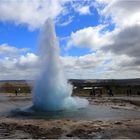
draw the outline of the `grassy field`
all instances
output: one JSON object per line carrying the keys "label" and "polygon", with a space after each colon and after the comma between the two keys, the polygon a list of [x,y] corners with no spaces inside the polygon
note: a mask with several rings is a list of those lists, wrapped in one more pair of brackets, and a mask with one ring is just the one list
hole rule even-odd
{"label": "grassy field", "polygon": [[[73,95],[84,96],[90,96],[91,90],[93,88],[95,88],[95,92],[97,97],[101,91],[103,96],[107,96],[108,94],[108,88],[110,88],[111,89],[113,94],[117,96],[120,95],[127,95],[127,90],[130,90],[131,88],[132,95],[140,95],[140,80],[138,79],[134,79],[130,80],[69,80],[69,81],[73,86]],[[9,80],[7,81],[0,81],[0,93],[4,93],[13,95],[15,94],[15,90],[17,90],[20,95],[27,95],[31,93],[32,91],[34,81],[16,80],[9,81]],[[11,94],[12,93],[14,94]]]}

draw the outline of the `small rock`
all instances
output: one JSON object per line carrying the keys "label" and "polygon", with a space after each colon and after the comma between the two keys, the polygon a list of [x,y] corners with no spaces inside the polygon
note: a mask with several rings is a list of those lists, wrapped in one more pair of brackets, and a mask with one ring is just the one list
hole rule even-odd
{"label": "small rock", "polygon": [[116,122],[113,124],[121,125],[123,123],[121,122]]}
{"label": "small rock", "polygon": [[73,137],[73,135],[72,134],[68,134],[65,136],[69,137]]}

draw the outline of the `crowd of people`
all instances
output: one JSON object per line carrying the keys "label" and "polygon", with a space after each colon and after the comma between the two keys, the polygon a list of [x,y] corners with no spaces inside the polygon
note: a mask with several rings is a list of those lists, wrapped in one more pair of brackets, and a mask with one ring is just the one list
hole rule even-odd
{"label": "crowd of people", "polygon": [[[94,86],[91,90],[90,95],[96,97],[94,96],[101,97],[102,97],[103,91],[102,93],[102,88],[95,89]],[[107,90],[107,94],[111,97],[111,96],[115,96],[114,95],[111,88],[108,88]],[[97,93],[97,91],[98,91],[98,92]]]}
{"label": "crowd of people", "polygon": [[[99,88],[93,87],[92,88],[90,92],[90,96],[93,96],[96,97],[94,96],[98,97],[102,97],[103,92],[102,89],[103,88]],[[108,87],[106,90],[108,92],[106,92],[109,97],[113,97],[114,95],[114,94],[111,88]],[[130,87],[126,89],[127,96],[131,96],[132,94],[132,89]]]}

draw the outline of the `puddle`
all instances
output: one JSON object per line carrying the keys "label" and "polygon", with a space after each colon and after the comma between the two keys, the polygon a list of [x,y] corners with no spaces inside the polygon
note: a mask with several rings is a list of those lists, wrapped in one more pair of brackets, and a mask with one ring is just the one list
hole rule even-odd
{"label": "puddle", "polygon": [[138,111],[129,110],[117,109],[113,109],[109,107],[98,106],[94,105],[90,105],[86,108],[82,108],[77,110],[57,111],[53,112],[49,111],[50,112],[45,112],[37,111],[31,108],[25,109],[17,109],[12,112],[15,115],[13,116],[18,116],[27,118],[40,119],[54,119],[71,118],[81,120],[110,120],[127,119],[136,118],[140,118],[140,112]]}
{"label": "puddle", "polygon": [[79,109],[77,110],[58,111],[54,112],[44,112],[38,111],[34,109],[29,107],[30,105],[31,107],[31,100],[27,100],[23,99],[25,100],[9,100],[4,102],[0,102],[0,118],[1,116],[16,117],[24,118],[37,119],[56,119],[71,118],[80,120],[110,120],[127,119],[136,118],[140,118],[140,111],[136,110],[135,110],[115,109],[108,106],[94,105],[89,105],[88,107]]}

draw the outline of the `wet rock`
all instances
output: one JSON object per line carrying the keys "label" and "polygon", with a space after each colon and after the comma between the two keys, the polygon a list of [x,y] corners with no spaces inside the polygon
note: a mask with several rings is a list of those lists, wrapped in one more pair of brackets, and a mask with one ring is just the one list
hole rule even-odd
{"label": "wet rock", "polygon": [[72,134],[68,134],[65,136],[69,137],[73,137],[73,135]]}
{"label": "wet rock", "polygon": [[102,129],[100,127],[95,130],[98,132],[100,132]]}
{"label": "wet rock", "polygon": [[115,122],[114,124],[120,125],[124,123],[121,122]]}
{"label": "wet rock", "polygon": [[77,129],[73,131],[69,134],[68,135],[82,139],[90,139],[94,137],[90,134],[93,132],[91,130]]}

